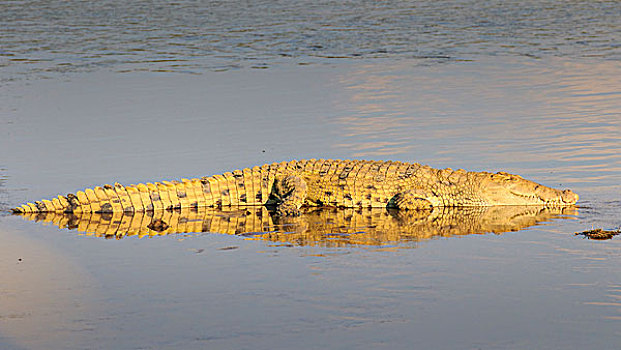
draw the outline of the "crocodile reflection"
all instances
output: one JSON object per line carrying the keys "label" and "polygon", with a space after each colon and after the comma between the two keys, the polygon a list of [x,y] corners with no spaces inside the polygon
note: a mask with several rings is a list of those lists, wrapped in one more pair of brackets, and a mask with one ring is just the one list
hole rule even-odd
{"label": "crocodile reflection", "polygon": [[125,213],[103,214],[88,213],[74,214],[52,213],[18,214],[29,220],[40,221],[79,232],[91,236],[120,239],[128,236],[149,237],[173,234],[214,233],[236,235],[251,239],[260,239],[303,246],[311,245],[324,246],[372,245],[378,246],[403,242],[422,241],[438,237],[518,231],[552,219],[569,218],[577,214],[574,207],[555,208],[530,206],[497,206],[492,207],[441,208],[417,211],[392,211],[380,208],[366,209],[305,208],[300,217],[280,217],[272,215],[265,207],[233,207],[222,209],[204,208],[200,210],[169,210],[141,213]]}

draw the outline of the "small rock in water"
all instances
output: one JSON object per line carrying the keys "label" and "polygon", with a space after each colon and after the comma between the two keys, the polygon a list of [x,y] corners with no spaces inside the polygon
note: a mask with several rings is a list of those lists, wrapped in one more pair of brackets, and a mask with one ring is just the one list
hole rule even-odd
{"label": "small rock in water", "polygon": [[610,239],[617,235],[621,234],[621,229],[615,230],[604,230],[600,228],[596,228],[598,229],[587,230],[582,232],[575,232],[575,235],[581,235],[589,239],[601,240],[605,240]]}
{"label": "small rock in water", "polygon": [[152,230],[159,232],[161,232],[169,228],[169,226],[167,223],[160,219],[154,219],[147,227]]}

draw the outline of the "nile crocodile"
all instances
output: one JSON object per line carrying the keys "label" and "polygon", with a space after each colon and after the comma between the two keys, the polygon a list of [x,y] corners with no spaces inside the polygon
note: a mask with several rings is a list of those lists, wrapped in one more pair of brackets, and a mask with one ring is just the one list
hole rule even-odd
{"label": "nile crocodile", "polygon": [[207,177],[124,186],[118,183],[81,191],[52,199],[28,203],[12,210],[17,213],[44,212],[65,212],[70,213],[93,212],[126,212],[207,207],[221,207],[243,205],[260,205],[273,206],[278,215],[298,215],[300,206],[371,207],[382,207],[402,209],[423,209],[437,207],[457,207],[511,205],[531,205],[564,206],[575,204],[579,196],[569,190],[556,190],[508,173],[470,172],[460,169],[436,169],[416,163],[385,161],[339,160],[312,159],[269,164]]}

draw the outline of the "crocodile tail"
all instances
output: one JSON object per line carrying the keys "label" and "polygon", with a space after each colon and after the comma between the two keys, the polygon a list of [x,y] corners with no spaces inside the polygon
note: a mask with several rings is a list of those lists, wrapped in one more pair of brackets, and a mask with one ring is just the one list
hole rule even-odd
{"label": "crocodile tail", "polygon": [[43,200],[24,204],[11,210],[15,213],[63,212],[68,213],[102,213],[125,212],[141,212],[162,209],[176,209],[196,207],[213,206],[213,200],[204,193],[201,179],[183,179],[179,181],[166,181],[126,186],[119,184],[99,186],[78,191],[74,194],[61,195],[50,200]]}
{"label": "crocodile tail", "polygon": [[43,200],[25,204],[11,210],[15,213],[41,213],[45,212],[90,213],[140,212],[156,210],[207,207],[217,207],[237,205],[258,205],[266,203],[269,193],[269,181],[265,182],[259,181],[262,172],[257,169],[246,169],[209,177],[186,179],[179,181],[167,181],[125,186],[120,184],[99,186],[63,196],[61,195],[51,200]]}

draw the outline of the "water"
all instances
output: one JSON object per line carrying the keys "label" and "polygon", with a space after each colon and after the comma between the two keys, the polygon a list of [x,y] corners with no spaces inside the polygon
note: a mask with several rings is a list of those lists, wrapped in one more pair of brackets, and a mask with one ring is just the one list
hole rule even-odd
{"label": "water", "polygon": [[20,77],[47,76],[52,73],[81,71],[105,68],[120,72],[143,71],[200,73],[206,70],[226,70],[240,68],[269,68],[281,63],[308,64],[325,63],[327,59],[388,58],[392,60],[408,59],[411,64],[429,62],[452,62],[469,59],[474,55],[546,57],[594,57],[610,60],[620,59],[619,20],[621,9],[617,1],[571,1],[560,4],[556,1],[439,1],[345,1],[248,1],[244,2],[218,1],[182,1],[73,1],[70,5],[63,1],[4,1],[0,6],[0,20],[4,28],[1,34],[1,68]]}
{"label": "water", "polygon": [[592,227],[615,228],[621,226],[621,65],[619,61],[619,2],[416,2],[225,2],[7,1],[0,3],[0,208],[116,181],[124,184],[204,176],[275,161],[305,158],[349,158],[415,161],[433,166],[511,172],[553,187],[570,188],[582,196],[577,209],[561,212],[472,212],[405,215],[386,212],[323,211],[290,221],[275,222],[268,215],[229,213],[160,214],[172,227],[162,232],[145,229],[151,218],[137,217],[114,220],[102,217],[68,218],[39,217],[37,223],[3,213],[0,221],[0,349],[198,349],[351,348],[616,349],[620,341],[620,238],[596,242],[573,234]]}
{"label": "water", "polygon": [[411,211],[386,210],[382,208],[345,208],[337,210],[330,208],[301,208],[304,215],[297,217],[279,217],[271,215],[267,208],[254,206],[225,206],[221,208],[199,208],[195,211],[183,209],[174,211],[158,210],[147,212],[103,214],[93,213],[66,214],[62,213],[31,213],[23,215],[24,219],[35,221],[73,230],[78,234],[113,239],[137,236],[141,238],[167,235],[217,233],[281,242],[288,245],[334,247],[367,246],[395,246],[412,247],[409,243],[416,243],[440,237],[492,233],[499,234],[518,231],[556,219],[573,218],[577,213],[574,207],[552,208],[533,206],[513,206],[450,208],[435,208],[431,210]]}

